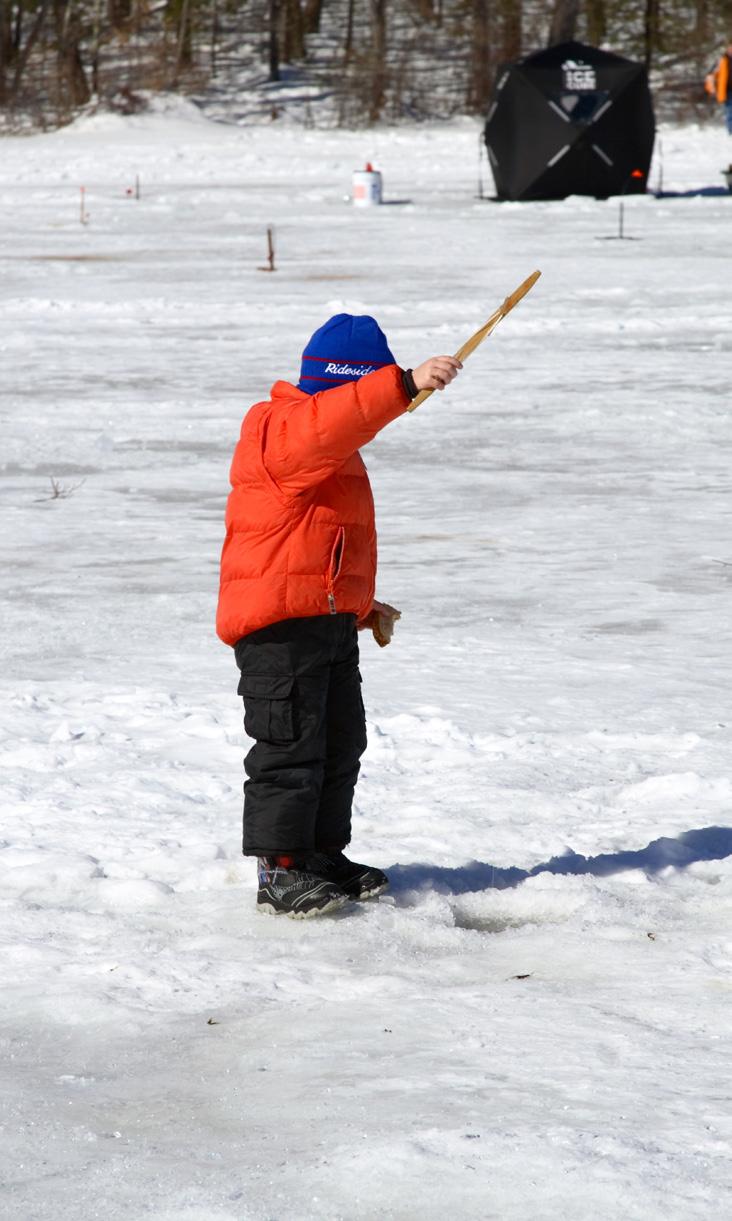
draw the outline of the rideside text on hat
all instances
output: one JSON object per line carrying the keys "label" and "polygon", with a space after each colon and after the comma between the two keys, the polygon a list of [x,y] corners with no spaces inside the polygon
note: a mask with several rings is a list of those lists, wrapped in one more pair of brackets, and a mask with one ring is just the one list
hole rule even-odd
{"label": "rideside text on hat", "polygon": [[314,333],[303,352],[298,389],[311,394],[355,380],[377,369],[396,362],[389,348],[384,334],[371,316],[355,316],[343,313],[333,316]]}

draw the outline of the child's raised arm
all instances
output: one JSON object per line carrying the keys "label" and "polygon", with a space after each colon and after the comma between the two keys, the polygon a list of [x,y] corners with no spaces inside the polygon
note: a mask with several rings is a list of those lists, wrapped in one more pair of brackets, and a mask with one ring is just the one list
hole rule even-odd
{"label": "child's raised arm", "polygon": [[[405,412],[411,400],[404,386],[401,368],[390,365],[355,381],[295,401],[276,397],[262,427],[262,459],[270,476],[287,495],[296,495],[321,482],[340,468],[352,454],[372,440],[381,429]],[[425,389],[444,389],[457,374],[461,364],[453,356],[438,356],[425,361],[413,371],[412,376],[418,391]]]}

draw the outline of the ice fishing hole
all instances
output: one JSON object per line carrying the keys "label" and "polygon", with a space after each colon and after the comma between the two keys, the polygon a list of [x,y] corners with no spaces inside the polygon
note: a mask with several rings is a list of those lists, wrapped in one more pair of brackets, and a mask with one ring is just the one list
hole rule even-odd
{"label": "ice fishing hole", "polygon": [[473,913],[454,907],[452,909],[455,927],[487,934],[499,934],[509,930],[523,927],[533,921],[514,917]]}

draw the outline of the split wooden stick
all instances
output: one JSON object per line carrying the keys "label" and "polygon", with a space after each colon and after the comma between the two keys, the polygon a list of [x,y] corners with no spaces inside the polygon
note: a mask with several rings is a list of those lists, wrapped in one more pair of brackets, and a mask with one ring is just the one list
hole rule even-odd
{"label": "split wooden stick", "polygon": [[[522,282],[514,292],[508,296],[482,327],[477,331],[463,344],[455,355],[456,359],[463,361],[488,337],[498,324],[531,289],[541,275],[540,271],[536,270]],[[432,388],[421,391],[406,409],[412,412],[433,393]]]}

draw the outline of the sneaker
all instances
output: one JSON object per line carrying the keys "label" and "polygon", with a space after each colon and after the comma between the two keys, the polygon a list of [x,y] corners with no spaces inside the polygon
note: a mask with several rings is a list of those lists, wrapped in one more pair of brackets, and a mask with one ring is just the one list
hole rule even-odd
{"label": "sneaker", "polygon": [[349,896],[335,882],[313,872],[310,868],[297,866],[285,868],[269,858],[258,858],[258,880],[257,907],[258,911],[271,914],[283,914],[291,918],[304,919],[336,910],[348,902]]}
{"label": "sneaker", "polygon": [[319,852],[307,858],[307,866],[310,871],[326,881],[334,883],[350,898],[356,900],[364,900],[375,896],[386,890],[389,884],[388,876],[378,868],[352,862],[340,851]]}

